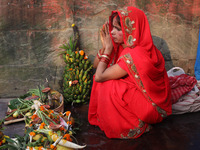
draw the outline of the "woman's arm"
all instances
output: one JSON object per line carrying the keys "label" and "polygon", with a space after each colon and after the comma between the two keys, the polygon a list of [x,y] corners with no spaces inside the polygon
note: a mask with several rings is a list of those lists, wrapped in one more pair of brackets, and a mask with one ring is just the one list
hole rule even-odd
{"label": "woman's arm", "polygon": [[[97,54],[94,60],[93,67],[93,68],[97,68],[98,64],[100,60],[97,55],[99,55]],[[98,53],[99,53],[103,54],[105,50],[105,48],[103,48],[100,50],[99,51]]]}
{"label": "woman's arm", "polygon": [[107,64],[103,62],[100,61],[97,68],[95,76],[95,81],[98,82],[103,82],[109,80],[118,79],[123,77],[127,75],[128,73],[124,70],[117,64],[114,65],[108,68],[107,69]]}
{"label": "woman's arm", "polygon": [[104,24],[105,30],[106,31],[101,31],[101,36],[104,42],[103,42],[105,46],[105,49],[102,56],[100,56],[105,58],[101,58],[100,62],[98,59],[97,71],[96,69],[95,80],[97,82],[101,82],[113,79],[118,79],[123,77],[128,74],[127,73],[127,72],[121,68],[118,64],[116,64],[108,68],[107,67],[108,63],[110,58],[108,57],[111,55],[113,48],[113,46],[111,38],[109,32],[109,28],[108,23]]}

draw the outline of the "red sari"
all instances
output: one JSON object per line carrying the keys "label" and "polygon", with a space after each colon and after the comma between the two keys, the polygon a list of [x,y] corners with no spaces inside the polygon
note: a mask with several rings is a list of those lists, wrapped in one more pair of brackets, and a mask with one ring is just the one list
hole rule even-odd
{"label": "red sari", "polygon": [[[109,68],[113,63],[117,64],[129,74],[125,77],[117,80],[111,80],[100,83],[94,81],[92,89],[89,107],[88,118],[90,124],[99,126],[105,133],[108,138],[136,138],[140,136],[145,132],[149,130],[149,124],[152,124],[160,122],[166,117],[171,114],[171,105],[170,94],[171,96],[168,77],[166,72],[164,59],[161,53],[154,45],[152,39],[148,22],[144,13],[140,10],[134,7],[129,7],[122,10],[113,11],[112,13],[117,12],[120,17],[122,30],[124,37],[124,44],[128,45],[124,50],[121,45],[119,46],[114,43],[114,49],[111,56],[111,60],[108,66]],[[110,24],[110,32],[112,29],[112,24]]]}

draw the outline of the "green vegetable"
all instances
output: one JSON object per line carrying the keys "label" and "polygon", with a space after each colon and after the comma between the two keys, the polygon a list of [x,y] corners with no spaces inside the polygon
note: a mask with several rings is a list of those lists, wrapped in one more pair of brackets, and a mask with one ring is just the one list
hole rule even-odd
{"label": "green vegetable", "polygon": [[19,112],[17,111],[15,111],[15,113],[13,115],[14,118],[17,118],[19,116]]}

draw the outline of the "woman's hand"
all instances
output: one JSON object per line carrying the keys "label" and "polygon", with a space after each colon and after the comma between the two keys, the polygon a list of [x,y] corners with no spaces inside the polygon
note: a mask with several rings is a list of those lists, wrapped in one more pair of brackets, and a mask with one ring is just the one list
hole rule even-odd
{"label": "woman's hand", "polygon": [[103,47],[104,48],[105,48],[104,54],[105,53],[109,55],[112,53],[113,47],[112,41],[109,33],[109,25],[107,21],[103,26],[103,27],[100,32],[101,39]]}

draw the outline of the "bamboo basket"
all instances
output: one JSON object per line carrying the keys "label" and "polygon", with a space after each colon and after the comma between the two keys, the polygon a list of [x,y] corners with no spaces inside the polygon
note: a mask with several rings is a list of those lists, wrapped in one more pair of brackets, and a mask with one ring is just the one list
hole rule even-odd
{"label": "bamboo basket", "polygon": [[64,110],[64,98],[62,94],[61,94],[60,98],[59,102],[60,100],[60,106],[59,106],[53,110],[56,112],[62,112],[63,114]]}

